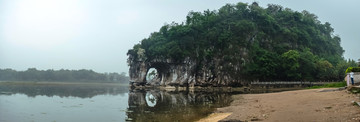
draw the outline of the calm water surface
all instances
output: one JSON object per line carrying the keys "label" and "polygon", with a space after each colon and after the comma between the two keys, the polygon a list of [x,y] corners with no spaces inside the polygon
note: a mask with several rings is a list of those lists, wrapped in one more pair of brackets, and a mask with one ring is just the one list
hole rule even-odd
{"label": "calm water surface", "polygon": [[139,91],[130,91],[127,86],[112,84],[27,84],[0,84],[0,122],[67,122],[71,121],[82,122],[116,122],[133,121],[138,122],[161,121],[195,121],[213,112],[215,108],[222,107],[229,105],[231,101],[231,93],[199,92],[167,92],[155,90]]}

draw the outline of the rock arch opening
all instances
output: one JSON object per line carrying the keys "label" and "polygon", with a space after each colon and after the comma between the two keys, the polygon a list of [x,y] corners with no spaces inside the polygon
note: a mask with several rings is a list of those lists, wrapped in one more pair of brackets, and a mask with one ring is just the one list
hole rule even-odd
{"label": "rock arch opening", "polygon": [[130,82],[131,86],[138,87],[147,85],[152,86],[194,86],[195,82],[195,78],[196,72],[194,72],[195,68],[197,68],[195,63],[194,63],[188,59],[186,61],[182,62],[173,62],[170,60],[152,59],[154,60],[140,61],[134,60],[130,60],[129,62],[130,70],[129,68]]}
{"label": "rock arch opening", "polygon": [[145,78],[146,84],[155,85],[160,85],[161,77],[161,76],[158,70],[157,69],[152,67],[153,68],[149,68],[147,71]]}
{"label": "rock arch opening", "polygon": [[147,72],[146,77],[146,81],[149,82],[157,78],[155,77],[158,77],[158,72],[156,68],[150,68]]}

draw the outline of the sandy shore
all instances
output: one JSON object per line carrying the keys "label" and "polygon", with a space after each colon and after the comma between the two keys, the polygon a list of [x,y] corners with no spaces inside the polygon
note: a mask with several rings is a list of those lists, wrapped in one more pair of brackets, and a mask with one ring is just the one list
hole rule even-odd
{"label": "sandy shore", "polygon": [[360,107],[353,104],[352,101],[360,101],[359,97],[353,94],[347,93],[346,90],[338,91],[334,91],[334,89],[312,89],[310,90],[305,90],[289,91],[277,93],[257,94],[251,94],[237,95],[233,96],[234,101],[232,102],[230,106],[223,108],[218,108],[216,112],[206,118],[200,120],[201,122],[224,121],[232,122],[243,121],[256,121],[279,122],[349,122],[360,122]]}

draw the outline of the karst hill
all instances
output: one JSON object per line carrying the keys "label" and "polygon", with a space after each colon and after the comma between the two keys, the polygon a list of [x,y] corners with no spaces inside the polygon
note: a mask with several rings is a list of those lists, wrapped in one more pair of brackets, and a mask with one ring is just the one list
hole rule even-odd
{"label": "karst hill", "polygon": [[[203,12],[189,12],[184,22],[167,24],[161,27],[159,31],[155,32],[128,51],[128,64],[130,67],[129,73],[132,82],[137,85],[142,85],[146,84],[169,86],[175,85],[184,86],[240,86],[248,84],[251,81],[307,81],[330,80],[339,80],[344,78],[344,72],[346,68],[354,63],[354,61],[345,61],[342,56],[344,51],[340,44],[341,39],[338,35],[333,34],[334,30],[328,22],[323,23],[318,20],[317,16],[305,10],[301,12],[296,11],[277,5],[270,4],[266,8],[260,7],[257,3],[247,4],[242,2],[235,4],[228,4],[222,7],[218,10],[207,10]],[[150,68],[154,68],[158,71],[156,77],[151,81],[146,81],[146,76]]]}

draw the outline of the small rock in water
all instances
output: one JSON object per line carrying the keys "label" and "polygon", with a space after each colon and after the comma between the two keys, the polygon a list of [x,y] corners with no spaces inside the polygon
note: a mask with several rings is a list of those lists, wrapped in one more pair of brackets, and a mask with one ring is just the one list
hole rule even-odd
{"label": "small rock in water", "polygon": [[127,118],[126,121],[132,121],[134,119],[130,118]]}
{"label": "small rock in water", "polygon": [[125,112],[132,113],[134,111],[128,110]]}

